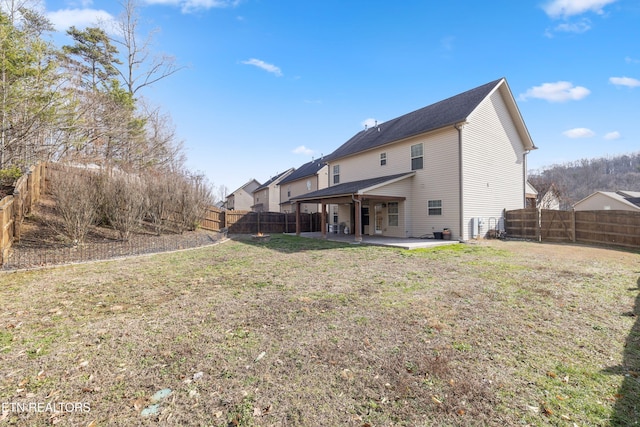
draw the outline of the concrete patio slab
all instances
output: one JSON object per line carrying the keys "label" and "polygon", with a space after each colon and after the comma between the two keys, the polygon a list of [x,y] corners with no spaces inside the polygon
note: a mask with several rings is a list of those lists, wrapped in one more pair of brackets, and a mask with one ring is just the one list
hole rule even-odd
{"label": "concrete patio slab", "polygon": [[[461,244],[455,240],[422,239],[414,238],[399,238],[383,236],[371,236],[367,235],[362,237],[361,244],[396,247],[406,249],[426,248],[445,245]],[[333,233],[326,233],[326,240],[348,243],[355,244],[359,244],[355,239],[354,235],[348,235]],[[300,237],[322,239],[322,232],[304,232],[300,234]]]}

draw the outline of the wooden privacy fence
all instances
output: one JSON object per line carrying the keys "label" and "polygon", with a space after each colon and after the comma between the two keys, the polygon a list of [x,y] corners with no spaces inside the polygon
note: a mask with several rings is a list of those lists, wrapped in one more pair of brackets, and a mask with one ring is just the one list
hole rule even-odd
{"label": "wooden privacy fence", "polygon": [[532,209],[522,209],[505,212],[505,226],[508,237],[555,242],[577,242],[591,244],[602,244],[619,246],[631,248],[640,248],[640,213],[616,210],[574,211],[542,210]]}
{"label": "wooden privacy fence", "polygon": [[21,226],[26,215],[30,213],[33,206],[39,199],[45,188],[46,167],[44,162],[29,168],[28,172],[18,179],[12,195],[10,195],[0,200],[0,265],[3,263],[13,242],[20,240],[20,232]]}
{"label": "wooden privacy fence", "polygon": [[[201,228],[211,231],[219,231],[226,228],[228,233],[237,234],[262,233],[296,233],[296,213],[263,212],[243,211],[224,211],[214,207],[209,207],[200,225]],[[320,231],[321,221],[320,213],[300,213],[300,220],[301,232]]]}

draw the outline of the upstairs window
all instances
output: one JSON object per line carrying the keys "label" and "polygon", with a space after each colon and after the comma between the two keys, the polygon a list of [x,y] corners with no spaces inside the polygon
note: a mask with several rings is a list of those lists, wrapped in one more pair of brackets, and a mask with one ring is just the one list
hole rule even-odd
{"label": "upstairs window", "polygon": [[411,170],[418,170],[423,168],[423,144],[416,144],[411,146]]}
{"label": "upstairs window", "polygon": [[386,152],[380,154],[380,165],[382,166],[386,165],[387,161],[387,157]]}
{"label": "upstairs window", "polygon": [[339,184],[340,182],[340,166],[338,165],[334,165],[333,168],[333,184]]}

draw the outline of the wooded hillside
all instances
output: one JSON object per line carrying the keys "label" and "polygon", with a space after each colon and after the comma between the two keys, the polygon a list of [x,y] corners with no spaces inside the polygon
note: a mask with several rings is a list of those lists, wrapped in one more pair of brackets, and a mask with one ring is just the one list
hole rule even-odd
{"label": "wooded hillside", "polygon": [[573,204],[596,191],[616,191],[621,190],[640,191],[640,152],[613,157],[590,159],[583,159],[549,167],[542,170],[529,172],[529,180],[539,193],[544,193],[553,183],[561,201],[561,209],[570,209]]}

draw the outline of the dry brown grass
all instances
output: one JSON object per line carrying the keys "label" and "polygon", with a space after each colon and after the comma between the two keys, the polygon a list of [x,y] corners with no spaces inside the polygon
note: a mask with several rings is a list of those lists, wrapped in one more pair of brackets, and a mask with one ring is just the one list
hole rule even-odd
{"label": "dry brown grass", "polygon": [[[498,241],[414,251],[341,244],[286,236],[274,236],[266,245],[239,238],[217,246],[168,254],[0,275],[0,402],[85,402],[90,412],[5,412],[0,419],[12,425],[59,425],[340,426],[383,426],[626,425],[639,417],[640,327],[637,322],[640,257],[634,253],[586,247]],[[167,388],[172,390],[155,416],[141,416],[155,392]]]}

